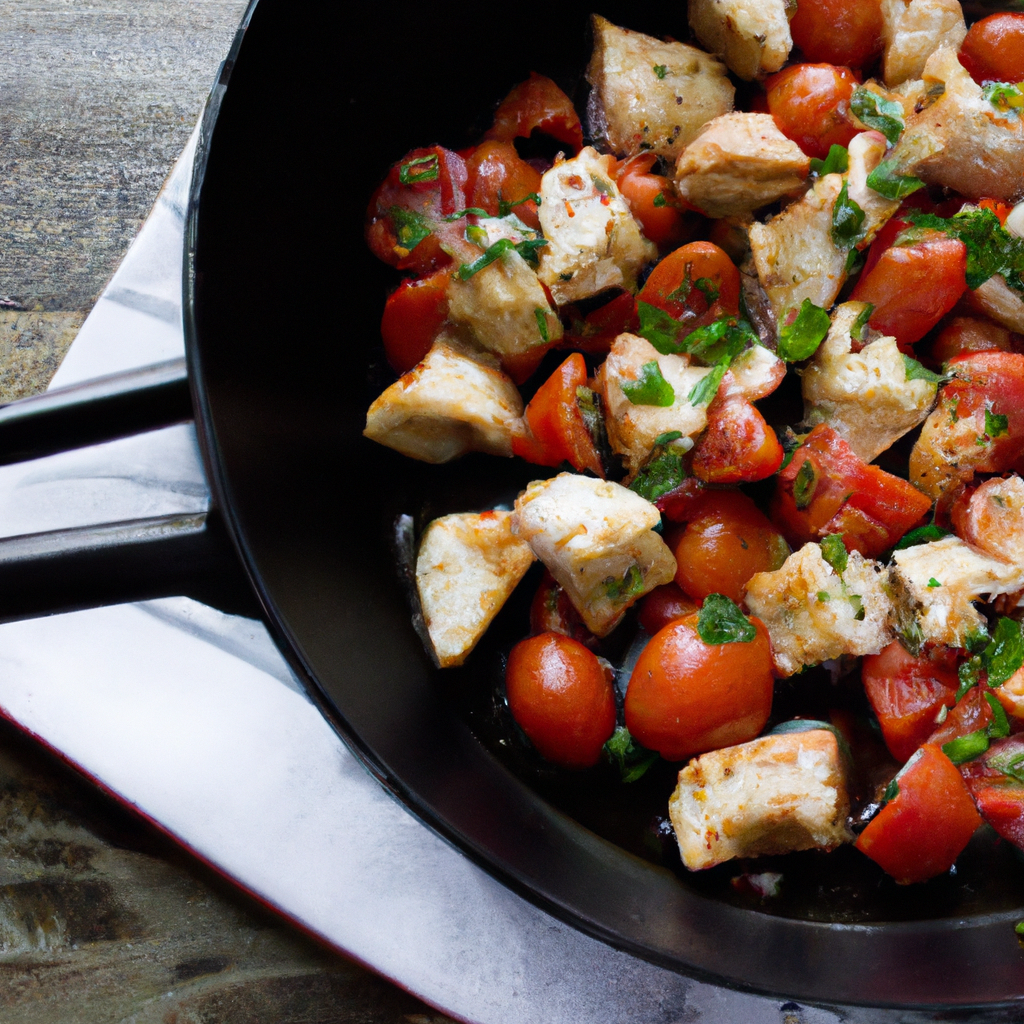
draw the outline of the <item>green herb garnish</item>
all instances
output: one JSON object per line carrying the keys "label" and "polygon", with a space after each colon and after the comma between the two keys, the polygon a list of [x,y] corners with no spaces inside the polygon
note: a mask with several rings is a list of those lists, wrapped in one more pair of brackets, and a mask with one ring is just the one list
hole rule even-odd
{"label": "green herb garnish", "polygon": [[842,187],[833,207],[831,233],[832,240],[837,249],[845,252],[854,248],[864,237],[863,224],[866,216],[864,211],[848,194],[848,183],[844,180]]}
{"label": "green herb garnish", "polygon": [[[671,447],[667,447],[668,442],[661,442],[659,437],[651,456],[629,485],[630,489],[652,503],[680,485],[685,477],[681,452]],[[671,432],[679,437],[678,432]]]}
{"label": "green herb garnish", "polygon": [[849,156],[847,148],[840,145],[832,144],[824,161],[813,157],[810,162],[810,170],[821,178],[830,173],[842,173],[848,170]]}
{"label": "green herb garnish", "polygon": [[725,357],[718,362],[710,372],[694,385],[688,395],[688,400],[692,406],[696,406],[709,404],[715,397],[722,380],[731,362],[731,357]]}
{"label": "green herb garnish", "polygon": [[817,485],[818,473],[812,460],[808,458],[800,466],[795,476],[793,484],[793,496],[796,507],[800,510],[807,508],[811,503]]}
{"label": "green herb garnish", "polygon": [[895,546],[893,550],[899,550],[940,539],[950,535],[950,531],[944,529],[934,524],[929,524],[912,530],[905,534]]}
{"label": "green herb garnish", "polygon": [[864,340],[865,334],[871,317],[876,309],[873,303],[866,303],[865,307],[855,320],[851,326],[850,334],[852,339],[859,341]]}
{"label": "green herb garnish", "polygon": [[1008,416],[1004,414],[996,414],[987,408],[985,411],[985,434],[989,437],[993,439],[1008,433]]}
{"label": "green herb garnish", "polygon": [[437,154],[431,154],[426,156],[414,159],[400,166],[399,171],[399,179],[402,184],[413,184],[437,180],[439,176],[439,163]]}
{"label": "green herb garnish", "polygon": [[991,105],[1004,114],[1014,114],[1019,116],[1024,105],[1024,95],[1019,84],[1000,82],[990,82],[982,87],[982,91],[985,98]]}
{"label": "green herb garnish", "polygon": [[850,103],[851,110],[859,120],[870,128],[882,132],[891,146],[896,144],[905,127],[903,107],[900,103],[887,99],[864,87],[858,87],[853,93]]}
{"label": "green herb garnish", "polygon": [[955,765],[959,765],[978,756],[986,751],[989,745],[989,738],[985,729],[981,729],[943,744],[941,748],[946,755]]}
{"label": "green herb garnish", "polygon": [[538,307],[534,309],[534,313],[541,338],[544,343],[548,343],[550,339],[547,323],[546,311]]}
{"label": "green herb garnish", "polygon": [[1001,685],[1013,676],[1024,664],[1024,637],[1019,624],[1010,618],[1000,616],[990,642],[980,654],[988,674],[987,683],[993,687]]}
{"label": "green herb garnish", "polygon": [[398,244],[406,250],[412,250],[425,238],[431,234],[433,229],[432,223],[422,215],[399,206],[392,206],[388,212],[388,216],[394,228]]}
{"label": "green herb garnish", "polygon": [[933,577],[931,577],[927,584],[928,588],[937,588],[942,586],[941,582],[940,582]]}
{"label": "green herb garnish", "polygon": [[822,538],[819,543],[822,556],[840,577],[846,569],[848,562],[848,553],[841,534],[831,534]]}
{"label": "green herb garnish", "polygon": [[665,407],[671,406],[675,400],[675,393],[673,387],[663,376],[657,361],[653,360],[641,366],[639,377],[634,381],[624,380],[620,382],[620,388],[632,404]]}
{"label": "green herb garnish", "polygon": [[604,745],[605,756],[618,768],[622,783],[631,783],[638,780],[658,758],[658,754],[639,745],[624,726],[618,726],[612,736]]}
{"label": "green herb garnish", "polygon": [[903,354],[903,359],[905,370],[905,378],[908,382],[912,380],[920,379],[937,385],[945,382],[948,378],[929,370],[913,357]]}
{"label": "green herb garnish", "polygon": [[662,308],[638,300],[637,309],[640,322],[639,335],[649,341],[660,354],[678,354],[681,350],[677,340],[683,329],[683,325]]}
{"label": "green herb garnish", "polygon": [[655,74],[659,80],[663,80],[666,75],[668,70],[666,65],[654,65],[653,70]]}
{"label": "green herb garnish", "polygon": [[809,299],[804,299],[802,304],[794,319],[788,324],[782,323],[779,328],[777,350],[779,357],[788,362],[802,361],[811,357],[827,334],[830,327],[830,318],[828,312],[812,303]]}
{"label": "green herb garnish", "polygon": [[621,580],[611,576],[602,582],[608,598],[614,602],[624,602],[643,593],[644,585],[643,573],[638,565],[633,564],[628,569]]}
{"label": "green herb garnish", "polygon": [[917,191],[925,185],[923,181],[915,176],[898,173],[898,161],[894,159],[881,161],[876,168],[869,173],[866,180],[866,185],[886,198],[896,201],[901,200]]}
{"label": "green herb garnish", "polygon": [[706,644],[715,645],[736,642],[750,643],[756,635],[756,628],[732,600],[721,594],[713,593],[706,597],[698,614],[697,630],[700,637]]}
{"label": "green herb garnish", "polygon": [[531,265],[536,266],[539,261],[537,251],[548,242],[543,239],[528,239],[515,244],[509,238],[502,238],[493,243],[483,254],[471,263],[461,265],[458,272],[460,279],[466,281],[508,252],[515,250]]}

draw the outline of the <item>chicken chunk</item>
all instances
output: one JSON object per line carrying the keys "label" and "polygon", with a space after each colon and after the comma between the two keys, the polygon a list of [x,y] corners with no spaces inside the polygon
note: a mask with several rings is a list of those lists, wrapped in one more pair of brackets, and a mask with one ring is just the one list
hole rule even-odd
{"label": "chicken chunk", "polygon": [[[613,451],[626,457],[629,474],[635,474],[649,456],[658,436],[671,431],[678,431],[686,438],[695,438],[707,425],[707,405],[692,405],[687,397],[698,382],[711,372],[711,368],[691,365],[688,355],[661,355],[646,339],[630,334],[622,334],[616,339],[607,358],[598,371],[597,382],[605,411],[608,438]],[[636,381],[641,376],[643,367],[650,362],[656,363],[662,376],[672,388],[675,398],[670,406],[634,404],[622,389],[624,383]]]}
{"label": "chicken chunk", "polygon": [[800,191],[810,170],[809,159],[797,145],[781,133],[771,115],[758,113],[728,113],[710,121],[695,140],[689,144],[677,161],[675,175],[676,188],[682,198],[710,217],[738,216]]}
{"label": "chicken chunk", "polygon": [[955,647],[965,647],[970,636],[985,630],[985,620],[971,602],[1024,590],[1024,566],[1016,566],[990,556],[953,536],[895,551],[888,579],[888,587],[892,596],[895,626],[907,648],[915,654],[927,641]]}
{"label": "chicken chunk", "polygon": [[803,667],[847,655],[876,654],[892,640],[889,624],[890,601],[884,589],[880,565],[854,551],[849,553],[847,565],[841,577],[825,560],[817,543],[809,543],[789,557],[779,570],[754,575],[748,583],[745,598],[748,610],[763,621],[770,634],[776,670],[783,676],[793,675]]}
{"label": "chicken chunk", "polygon": [[614,154],[630,156],[649,151],[673,162],[708,121],[733,109],[734,89],[723,63],[699,49],[680,42],[663,42],[653,37],[616,26],[599,15],[593,15],[594,49],[587,71],[587,79],[593,87],[587,109],[591,135],[604,141]]}
{"label": "chicken chunk", "polygon": [[673,554],[653,528],[660,523],[660,513],[653,504],[619,484],[564,472],[552,479],[531,483],[516,501],[512,521],[512,532],[527,542],[565,592],[589,629],[598,636],[606,635],[617,625],[627,608],[647,592],[674,579],[676,564]]}
{"label": "chicken chunk", "polygon": [[905,362],[894,337],[880,337],[854,353],[851,329],[856,320],[868,307],[864,302],[847,302],[836,308],[830,332],[803,373],[802,384],[806,423],[811,426],[824,422],[842,436],[861,459],[869,463],[902,436],[925,419],[934,403],[937,385],[921,379],[907,380]]}
{"label": "chicken chunk", "polygon": [[921,78],[930,55],[943,46],[958,51],[966,35],[966,25],[959,0],[882,0],[884,54],[883,63],[883,77],[887,86],[892,87],[907,81]]}
{"label": "chicken chunk", "polygon": [[969,294],[969,300],[971,305],[998,323],[1012,331],[1024,334],[1024,300],[1020,293],[1010,288],[1002,275],[994,275]]}
{"label": "chicken chunk", "polygon": [[449,515],[432,521],[423,533],[416,565],[416,580],[422,612],[439,667],[452,667],[463,663],[534,560],[531,547],[511,533],[511,513],[506,511],[487,511],[479,514],[467,513]]}
{"label": "chicken chunk", "polygon": [[798,309],[805,298],[825,310],[832,306],[845,280],[847,255],[834,244],[832,237],[833,208],[843,186],[843,176],[829,173],[818,180],[809,191],[766,224],[752,224],[750,231],[751,249],[760,282],[768,298],[777,322],[791,309]]}
{"label": "chicken chunk", "polygon": [[970,497],[961,527],[957,530],[968,543],[993,557],[1024,567],[1024,480],[1015,474],[1005,479],[995,478],[982,483]]}
{"label": "chicken chunk", "polygon": [[495,358],[477,350],[448,330],[439,335],[424,360],[394,383],[373,402],[367,413],[365,436],[413,458],[430,463],[447,462],[470,451],[480,451],[512,457],[512,434],[523,412],[522,399],[513,382],[502,373]]}
{"label": "chicken chunk", "polygon": [[517,250],[511,249],[464,281],[458,274],[453,274],[448,287],[449,317],[454,323],[466,326],[481,347],[502,357],[516,356],[560,339],[563,332],[557,313],[553,310],[535,272]]}
{"label": "chicken chunk", "polygon": [[633,290],[640,268],[657,255],[656,247],[646,239],[616,186],[611,168],[612,158],[600,155],[588,146],[574,159],[558,162],[543,175],[541,186],[540,224],[548,244],[540,252],[539,278],[549,289],[557,305],[581,300],[613,287]]}
{"label": "chicken chunk", "polygon": [[786,0],[689,0],[688,11],[689,22],[698,40],[709,51],[720,57],[737,76],[747,81],[780,70],[788,58],[793,42],[790,31]]}
{"label": "chicken chunk", "polygon": [[691,870],[701,870],[737,857],[752,857],[816,848],[831,849],[853,839],[847,823],[849,805],[843,760],[834,733],[818,729],[769,736],[700,755],[679,773],[678,784],[669,802],[669,812],[684,865]]}

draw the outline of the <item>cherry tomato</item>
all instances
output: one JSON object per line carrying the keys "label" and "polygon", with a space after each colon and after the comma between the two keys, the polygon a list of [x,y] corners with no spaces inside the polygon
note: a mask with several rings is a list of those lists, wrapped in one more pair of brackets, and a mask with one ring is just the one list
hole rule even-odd
{"label": "cherry tomato", "polygon": [[770,644],[765,626],[756,618],[750,620],[756,631],[753,641],[707,645],[697,632],[697,613],[669,623],[652,638],[641,654],[632,673],[625,700],[625,724],[637,741],[671,761],[681,760],[706,751],[751,740],[761,732],[770,714],[774,687]]}
{"label": "cherry tomato", "polygon": [[697,610],[695,602],[674,582],[656,588],[639,601],[638,620],[643,629],[652,636],[671,622],[691,614]]}
{"label": "cherry tomato", "polygon": [[796,12],[789,24],[794,43],[809,61],[821,61],[860,69],[881,52],[882,44],[883,19],[880,0],[799,0]]}
{"label": "cherry tomato", "polygon": [[422,360],[429,350],[448,313],[447,286],[450,273],[446,270],[440,270],[426,277],[403,281],[398,288],[387,300],[381,322],[381,334],[388,362],[397,373],[404,374]]}
{"label": "cherry tomato", "polygon": [[948,871],[982,821],[960,773],[937,745],[926,744],[898,777],[898,792],[872,820],[857,839],[856,847],[872,859],[901,884],[923,881]]}
{"label": "cherry tomato", "polygon": [[978,84],[995,81],[1016,83],[1024,77],[1024,13],[1000,13],[988,16],[971,26],[963,42],[959,55],[960,61]]}
{"label": "cherry tomato", "polygon": [[651,153],[642,153],[625,161],[617,171],[616,182],[633,215],[640,223],[647,238],[664,250],[680,245],[692,232],[694,217],[686,211],[669,178],[650,172],[658,157]]}
{"label": "cherry tomato", "polygon": [[577,389],[587,383],[586,366],[582,354],[572,353],[538,390],[527,406],[523,416],[523,429],[512,436],[513,453],[534,464],[555,467],[567,461],[578,471],[589,470],[597,476],[604,476],[601,460],[584,420],[577,398]]}
{"label": "cherry tomato", "polygon": [[596,355],[607,354],[616,337],[623,332],[636,333],[640,327],[633,295],[627,292],[621,292],[603,305],[580,318],[574,307],[563,307],[561,312],[570,316],[571,326],[567,329],[559,346]]}
{"label": "cherry tomato", "polygon": [[529,79],[514,87],[497,109],[492,127],[484,138],[510,143],[519,137],[528,138],[535,129],[571,147],[574,154],[582,148],[582,126],[571,100],[551,79],[532,72]]}
{"label": "cherry tomato", "polygon": [[960,355],[993,350],[1014,351],[1014,335],[1007,329],[988,319],[971,317],[956,317],[947,322],[936,337],[930,348],[930,357],[933,362],[940,365]]}
{"label": "cherry tomato", "polygon": [[518,218],[531,227],[538,229],[539,225],[536,203],[528,199],[522,202],[528,195],[540,193],[541,174],[531,165],[520,158],[511,142],[485,141],[466,160],[467,175],[466,194],[466,207],[486,210],[492,217],[500,214],[499,204],[503,201],[515,205],[513,211]]}
{"label": "cherry tomato", "polygon": [[708,490],[691,503],[686,527],[675,546],[674,552],[677,562],[676,582],[687,595],[700,602],[711,593],[721,593],[737,602],[742,600],[746,584],[754,574],[777,570],[789,555],[789,549],[783,537],[750,498],[738,491]]}
{"label": "cherry tomato", "polygon": [[590,767],[598,761],[604,744],[614,732],[616,717],[615,699],[611,679],[594,654],[577,641],[558,633],[545,633],[519,642],[510,653],[506,670],[506,690],[511,713],[540,754],[553,763],[572,768]]}
{"label": "cherry tomato", "polygon": [[858,77],[848,68],[825,64],[795,64],[765,80],[768,108],[781,132],[810,156],[825,159],[832,145],[846,146],[860,130],[853,121],[850,112],[850,99],[859,82]]}
{"label": "cherry tomato", "polygon": [[713,400],[707,411],[708,427],[693,450],[691,469],[696,477],[708,483],[733,484],[758,481],[768,478],[778,470],[784,458],[784,451],[775,433],[755,406],[741,396],[735,395]]}
{"label": "cherry tomato", "polygon": [[530,612],[530,622],[531,634],[558,633],[569,637],[590,648],[600,640],[589,631],[566,593],[549,572],[545,571],[544,575],[531,603]]}
{"label": "cherry tomato", "polygon": [[999,835],[1019,848],[1024,850],[1024,787],[1019,782],[1007,780],[1001,783],[974,788],[972,792],[978,809],[983,819],[994,828]]}
{"label": "cherry tomato", "polygon": [[943,654],[915,657],[909,654],[897,640],[878,654],[865,656],[862,663],[862,679],[867,696],[878,718],[886,745],[893,756],[901,762],[906,761],[935,731],[936,718],[942,707],[952,708],[959,683],[955,662]]}

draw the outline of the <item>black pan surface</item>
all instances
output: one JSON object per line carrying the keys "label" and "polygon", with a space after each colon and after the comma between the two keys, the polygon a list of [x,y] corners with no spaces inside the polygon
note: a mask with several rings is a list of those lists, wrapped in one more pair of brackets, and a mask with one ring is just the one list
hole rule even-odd
{"label": "black pan surface", "polygon": [[[519,462],[472,456],[446,468],[418,464],[361,438],[367,405],[391,380],[379,342],[379,314],[395,276],[364,249],[361,227],[367,199],[389,166],[411,148],[436,142],[457,149],[474,142],[507,89],[534,70],[550,75],[579,101],[588,52],[588,4],[486,8],[463,2],[343,6],[260,0],[228,61],[206,117],[189,224],[186,322],[193,396],[214,494],[280,643],[331,721],[381,780],[426,822],[517,891],[591,934],[659,964],[741,988],[811,1001],[899,1006],[976,1006],[1024,999],[1024,957],[1012,927],[1024,914],[1024,868],[1006,851],[968,850],[959,877],[901,890],[844,853],[779,860],[794,896],[775,906],[736,895],[729,882],[737,867],[686,878],[656,818],[672,785],[664,770],[633,791],[614,786],[599,773],[582,779],[539,770],[517,747],[501,716],[499,685],[502,647],[526,631],[524,596],[517,596],[465,668],[445,675],[435,672],[414,631],[392,544],[395,517],[405,513],[420,525],[438,514],[507,502],[538,471]],[[686,38],[685,5],[639,7],[614,0],[598,12],[632,28]]]}

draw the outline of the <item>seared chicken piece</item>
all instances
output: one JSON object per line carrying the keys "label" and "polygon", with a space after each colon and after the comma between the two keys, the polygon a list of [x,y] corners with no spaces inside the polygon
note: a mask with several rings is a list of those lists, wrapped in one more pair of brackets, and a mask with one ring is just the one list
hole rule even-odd
{"label": "seared chicken piece", "polygon": [[878,337],[855,353],[850,332],[858,316],[868,308],[863,302],[846,302],[836,308],[829,333],[804,371],[802,382],[806,423],[811,426],[824,422],[838,432],[863,461],[871,462],[899,438],[925,419],[935,401],[937,385],[921,379],[907,380],[904,358],[893,337]]}
{"label": "seared chicken piece", "polygon": [[676,188],[682,198],[709,216],[714,218],[741,215],[784,197],[801,191],[810,169],[809,159],[797,145],[781,133],[771,115],[758,113],[728,113],[710,121],[695,140],[689,144],[677,161],[675,176]]}
{"label": "seared chicken piece", "polygon": [[1015,291],[1008,286],[1002,275],[994,275],[976,289],[969,293],[970,304],[998,323],[1012,331],[1024,334],[1024,299],[1019,292]]}
{"label": "seared chicken piece", "polygon": [[823,557],[818,543],[809,543],[789,557],[779,570],[754,575],[747,585],[745,601],[750,612],[762,620],[769,632],[776,669],[783,676],[793,675],[803,667],[848,654],[857,656],[877,653],[892,640],[889,624],[890,601],[884,589],[879,564],[853,551],[849,553],[847,566],[841,577]]}
{"label": "seared chicken piece", "polygon": [[540,250],[539,278],[547,286],[558,305],[581,300],[613,287],[633,290],[640,268],[657,255],[656,247],[646,239],[615,184],[611,168],[613,159],[586,147],[573,159],[556,163],[542,178],[539,217],[542,231],[549,244]]}
{"label": "seared chicken piece", "polygon": [[[695,438],[707,425],[706,405],[693,406],[687,397],[694,386],[710,372],[711,368],[691,365],[688,355],[661,355],[646,339],[630,334],[622,334],[615,340],[609,355],[597,372],[597,383],[602,396],[609,442],[616,453],[625,456],[630,474],[635,474],[649,456],[658,437],[667,432],[678,431],[686,438]],[[641,377],[643,365],[656,362],[663,377],[673,388],[674,400],[670,406],[633,404],[622,389],[622,383],[634,382]]]}
{"label": "seared chicken piece", "polygon": [[786,0],[689,0],[688,11],[689,22],[698,40],[709,51],[720,57],[737,76],[747,81],[780,70],[788,57],[793,44],[789,23]]}
{"label": "seared chicken piece", "polygon": [[921,79],[928,57],[944,45],[955,52],[959,50],[967,32],[960,0],[882,0],[884,53],[883,64],[883,77],[887,86],[892,87],[909,80]]}
{"label": "seared chicken piece", "polygon": [[653,504],[619,484],[564,472],[552,479],[531,483],[516,501],[512,521],[512,532],[527,542],[564,590],[589,629],[600,637],[611,631],[631,604],[651,590],[674,579],[676,564],[673,554],[653,527],[660,523],[660,513]]}
{"label": "seared chicken piece", "polygon": [[986,630],[985,620],[971,602],[1024,590],[1024,566],[1015,566],[977,550],[955,535],[896,551],[889,572],[888,586],[893,600],[895,626],[905,645],[915,654],[926,641],[954,647],[964,647],[971,634]]}
{"label": "seared chicken piece", "polygon": [[373,402],[368,411],[365,436],[411,457],[430,463],[447,462],[471,450],[512,457],[511,434],[523,412],[522,399],[513,382],[502,372],[494,356],[476,350],[450,332],[441,332],[424,360],[394,383]]}
{"label": "seared chicken piece", "polygon": [[423,533],[416,565],[416,581],[424,620],[440,667],[459,666],[475,646],[533,561],[534,555],[528,545],[513,535],[510,527],[511,513],[506,511],[487,511],[479,514],[467,513],[449,515],[432,521]]}
{"label": "seared chicken piece", "polygon": [[649,151],[673,162],[709,120],[733,109],[734,86],[728,79],[726,65],[699,49],[680,42],[667,42],[616,26],[599,15],[593,15],[594,49],[587,71],[587,79],[593,87],[588,106],[588,119],[592,136],[604,140],[614,154],[630,156]]}
{"label": "seared chicken piece", "polygon": [[670,800],[669,812],[684,865],[691,870],[705,869],[733,858],[777,854],[813,848],[830,849],[853,839],[847,824],[849,806],[843,761],[834,733],[819,729],[768,736],[701,755],[679,773],[677,787]]}
{"label": "seared chicken piece", "polygon": [[1005,479],[997,478],[984,481],[971,496],[967,508],[962,530],[958,530],[965,541],[993,557],[1024,567],[1024,481],[1016,473]]}

